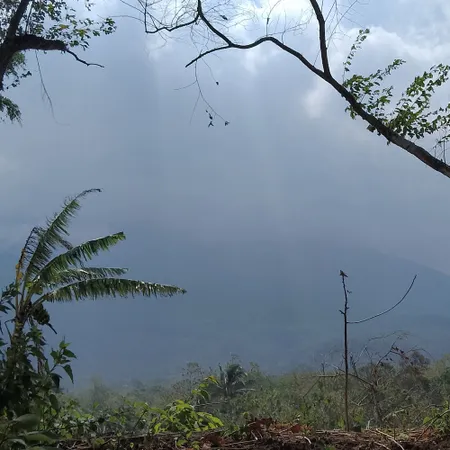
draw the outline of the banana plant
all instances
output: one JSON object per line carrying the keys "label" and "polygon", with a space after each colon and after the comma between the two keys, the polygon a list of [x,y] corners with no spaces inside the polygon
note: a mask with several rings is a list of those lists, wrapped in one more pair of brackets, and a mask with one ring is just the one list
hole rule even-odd
{"label": "banana plant", "polygon": [[177,294],[184,294],[185,290],[176,286],[123,278],[127,271],[125,268],[92,266],[88,263],[97,255],[108,250],[125,239],[125,234],[121,232],[89,240],[75,246],[68,241],[70,223],[80,208],[80,201],[90,194],[102,191],[99,189],[90,189],[82,192],[74,197],[66,199],[61,210],[47,221],[46,225],[33,228],[26,241],[15,269],[15,280],[6,293],[7,302],[14,311],[14,328],[10,336],[4,380],[10,384],[14,384],[18,361],[25,356],[26,348],[24,341],[24,331],[27,324],[31,327],[38,325],[46,325],[51,327],[50,316],[45,306],[50,303],[77,301],[88,299],[94,300],[106,297],[132,297],[139,295],[146,297],[170,297]]}

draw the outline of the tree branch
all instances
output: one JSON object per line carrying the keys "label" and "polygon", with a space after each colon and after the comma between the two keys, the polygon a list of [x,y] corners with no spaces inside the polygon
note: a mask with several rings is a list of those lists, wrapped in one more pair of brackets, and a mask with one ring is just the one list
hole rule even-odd
{"label": "tree branch", "polygon": [[44,51],[59,51],[70,54],[72,56],[79,62],[87,66],[92,66],[103,67],[102,65],[95,63],[91,63],[80,58],[76,53],[69,49],[66,43],[60,40],[54,40],[48,39],[32,34],[23,34],[25,35],[14,36],[13,39],[0,46],[0,91],[3,91],[3,81],[8,67],[12,59],[16,53],[29,50]]}
{"label": "tree branch", "polygon": [[[190,67],[206,56],[224,50],[231,49],[246,50],[254,48],[266,42],[270,42],[285,52],[295,57],[308,69],[323,80],[342,96],[355,113],[388,141],[407,152],[432,169],[450,178],[450,165],[434,156],[424,148],[391,129],[381,120],[369,112],[360,104],[355,96],[342,84],[337,81],[331,74],[327,44],[326,31],[326,23],[329,16],[325,17],[319,0],[309,0],[318,24],[319,32],[319,43],[322,68],[318,68],[301,53],[283,42],[272,35],[266,35],[248,44],[240,44],[234,41],[223,32],[218,29],[207,17],[203,8],[202,0],[197,0],[197,7],[192,18],[182,23],[178,23],[178,19],[171,24],[162,22],[153,17],[148,11],[147,0],[139,0],[140,9],[131,5],[125,0],[120,1],[144,14],[145,33],[154,34],[162,31],[171,32],[187,27],[194,27],[200,20],[213,35],[219,38],[224,43],[213,48],[200,52],[196,57],[186,64],[186,67]],[[149,28],[149,16],[153,26]]]}
{"label": "tree branch", "polygon": [[[345,375],[345,371],[337,366],[333,366],[338,373],[332,374],[325,374],[317,375],[318,378],[337,378]],[[372,386],[372,383],[350,372],[349,375],[350,376],[367,385]]]}
{"label": "tree branch", "polygon": [[21,0],[18,6],[9,23],[9,26],[5,37],[5,41],[9,41],[13,39],[16,35],[19,28],[20,23],[26,11],[31,0]]}
{"label": "tree branch", "polygon": [[309,0],[312,6],[318,22],[319,28],[319,39],[320,49],[322,64],[325,75],[331,77],[331,74],[328,57],[326,37],[326,25],[324,17],[320,8],[316,0]]}
{"label": "tree branch", "polygon": [[21,21],[26,11],[31,0],[21,0],[10,20],[4,39],[0,46],[0,91],[3,91],[4,87],[3,82],[4,77],[11,60],[14,56],[15,52],[13,48],[14,44],[14,40],[16,36]]}
{"label": "tree branch", "polygon": [[72,51],[66,48],[64,51],[64,52],[73,56],[76,60],[77,61],[87,66],[94,66],[102,68],[104,68],[104,66],[100,64],[96,63],[92,63],[82,59],[75,53]]}
{"label": "tree branch", "polygon": [[219,50],[234,49],[247,50],[258,46],[265,42],[271,42],[280,48],[298,59],[310,70],[321,78],[326,80],[326,74],[315,66],[303,56],[303,54],[288,46],[273,36],[265,36],[260,38],[249,44],[239,44],[234,42],[212,24],[206,17],[203,11],[201,0],[198,0],[197,9],[198,16],[205,24],[211,32],[223,40],[227,45],[211,49],[201,53],[185,66],[188,67],[207,55]]}
{"label": "tree branch", "polygon": [[[211,32],[222,40],[226,45],[221,46],[210,49],[201,53],[185,66],[188,67],[207,55],[220,51],[228,49],[236,49],[245,50],[257,47],[265,42],[271,42],[282,50],[292,55],[312,72],[326,82],[345,99],[355,112],[358,115],[366,122],[372,126],[379,134],[386,138],[388,142],[393,144],[404,150],[418,159],[427,166],[449,178],[450,178],[450,166],[434,156],[424,148],[418,145],[392,130],[379,119],[365,110],[349,90],[347,89],[332,76],[330,69],[326,41],[325,19],[317,0],[310,0],[310,2],[315,14],[319,25],[319,36],[320,50],[323,69],[322,71],[305,58],[302,54],[273,36],[265,36],[247,44],[239,44],[233,41],[213,25],[205,15],[202,6],[201,0],[198,0],[197,11],[198,17],[207,27]],[[173,27],[173,29],[179,28],[195,21]]]}
{"label": "tree branch", "polygon": [[59,40],[52,40],[31,34],[26,34],[15,37],[13,43],[13,48],[15,52],[30,50],[47,51],[66,51],[66,45],[63,41]]}
{"label": "tree branch", "polygon": [[157,34],[164,31],[169,32],[173,32],[179,29],[187,27],[195,24],[199,18],[197,14],[192,20],[191,20],[185,23],[178,24],[173,26],[169,26],[165,25],[157,27],[156,25],[153,30],[149,30],[146,16],[147,18],[147,14],[146,12],[144,21],[145,33],[150,34]]}
{"label": "tree branch", "polygon": [[15,39],[15,51],[37,50],[40,51],[60,51],[71,55],[79,62],[87,66],[105,67],[99,64],[88,62],[82,59],[74,52],[68,48],[66,43],[60,40],[52,40],[43,38],[35,35],[26,34],[22,36],[17,36]]}
{"label": "tree branch", "polygon": [[349,104],[362,119],[374,127],[377,132],[383,136],[390,142],[401,148],[417,158],[427,166],[449,178],[450,178],[450,166],[432,155],[422,147],[407,139],[395,132],[374,116],[364,110],[362,106],[349,91],[332,77],[326,77],[323,79],[334,88]]}
{"label": "tree branch", "polygon": [[358,324],[366,322],[379,317],[390,312],[391,311],[401,304],[406,298],[410,292],[414,284],[417,277],[417,275],[415,275],[410,285],[405,293],[401,299],[391,307],[386,310],[379,313],[370,317],[368,317],[364,319],[356,321],[350,321],[347,323],[352,324]]}

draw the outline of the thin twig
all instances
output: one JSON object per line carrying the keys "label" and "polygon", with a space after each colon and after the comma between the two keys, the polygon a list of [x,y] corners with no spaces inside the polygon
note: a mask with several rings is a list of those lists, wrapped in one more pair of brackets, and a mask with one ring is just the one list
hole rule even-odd
{"label": "thin twig", "polygon": [[92,63],[88,62],[87,61],[82,59],[74,52],[69,49],[65,49],[64,52],[69,54],[73,56],[77,61],[87,66],[96,66],[102,68],[104,68],[104,66],[100,64],[96,63]]}

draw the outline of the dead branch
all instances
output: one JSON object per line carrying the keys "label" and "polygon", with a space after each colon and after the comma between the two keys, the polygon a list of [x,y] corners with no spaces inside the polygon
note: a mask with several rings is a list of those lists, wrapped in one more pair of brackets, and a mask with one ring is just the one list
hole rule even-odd
{"label": "dead branch", "polygon": [[350,431],[349,412],[349,359],[348,336],[348,312],[349,308],[348,303],[348,291],[345,279],[347,276],[341,269],[340,274],[341,280],[344,293],[344,308],[341,312],[343,316],[344,322],[344,363],[345,371],[344,394],[344,399],[345,421],[346,431]]}
{"label": "dead branch", "polygon": [[76,60],[77,61],[87,66],[94,66],[102,68],[104,68],[104,66],[100,64],[96,63],[89,62],[85,60],[80,58],[76,53],[67,48],[63,51],[68,54],[69,54],[75,58]]}
{"label": "dead branch", "polygon": [[406,298],[410,292],[414,284],[417,277],[417,275],[415,275],[410,285],[405,293],[401,299],[391,307],[386,310],[374,315],[361,320],[355,321],[349,321],[350,324],[359,324],[364,323],[371,320],[379,317],[390,312],[402,303]]}

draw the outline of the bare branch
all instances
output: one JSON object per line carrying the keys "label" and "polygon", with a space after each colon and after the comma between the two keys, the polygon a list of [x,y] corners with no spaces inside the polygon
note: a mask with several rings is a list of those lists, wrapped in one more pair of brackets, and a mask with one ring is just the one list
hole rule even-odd
{"label": "bare branch", "polygon": [[352,324],[357,324],[364,323],[371,320],[379,317],[390,312],[391,311],[401,304],[406,298],[410,292],[414,284],[417,277],[417,275],[415,275],[410,285],[405,293],[401,299],[391,307],[386,310],[367,318],[361,320],[355,321],[350,321],[347,323]]}
{"label": "bare branch", "polygon": [[201,53],[184,66],[187,68],[192,65],[196,63],[201,59],[208,55],[222,50],[226,50],[234,47],[226,44],[225,46],[213,48]]}
{"label": "bare branch", "polygon": [[323,70],[325,75],[331,77],[330,67],[329,64],[327,46],[326,29],[326,25],[324,17],[322,12],[316,0],[309,0],[313,8],[314,12],[316,16],[319,27],[319,41],[321,57]]}
{"label": "bare branch", "polygon": [[[319,378],[338,378],[344,376],[345,376],[345,371],[337,366],[333,366],[337,372],[338,373],[330,374],[322,374],[316,376]],[[348,375],[353,378],[369,386],[372,386],[372,383],[350,372],[349,371]]]}
{"label": "bare branch", "polygon": [[91,63],[80,58],[79,58],[77,54],[70,50],[66,48],[64,51],[64,52],[69,54],[73,56],[77,61],[87,66],[94,66],[102,68],[104,68],[104,66],[100,64],[96,63]]}
{"label": "bare branch", "polygon": [[67,53],[71,55],[79,62],[87,66],[105,67],[99,64],[87,62],[79,57],[76,53],[69,49],[63,41],[46,39],[35,35],[26,34],[22,36],[17,36],[15,39],[15,50],[18,51],[30,50],[51,51],[61,51]]}
{"label": "bare branch", "polygon": [[271,42],[286,52],[290,54],[299,60],[310,70],[321,78],[327,81],[327,75],[321,70],[316,67],[301,53],[291,47],[288,46],[278,39],[272,36],[265,36],[260,38],[249,44],[239,44],[233,41],[213,25],[206,17],[203,11],[201,0],[198,0],[197,11],[200,18],[214,35],[218,36],[226,45],[208,50],[202,53],[187,64],[187,68],[195,62],[209,54],[222,50],[229,49],[236,49],[245,50],[254,48],[265,42]]}
{"label": "bare branch", "polygon": [[[154,22],[153,24],[155,25],[154,29],[150,30],[148,26],[147,19],[148,15],[146,11],[144,14],[144,20],[145,32],[148,34],[156,34],[160,33],[164,31],[169,32],[173,32],[182,28],[185,28],[195,24],[198,20],[198,15],[197,15],[191,20],[187,22],[183,22],[172,26],[166,25],[164,25],[156,26]],[[152,18],[153,23],[155,18]]]}
{"label": "bare branch", "polygon": [[340,312],[343,314],[344,324],[344,356],[345,378],[344,393],[344,397],[345,419],[346,431],[350,431],[349,412],[349,358],[348,335],[348,312],[349,308],[348,303],[348,291],[345,280],[348,276],[340,269],[340,277],[341,277],[344,294],[344,310]]}

